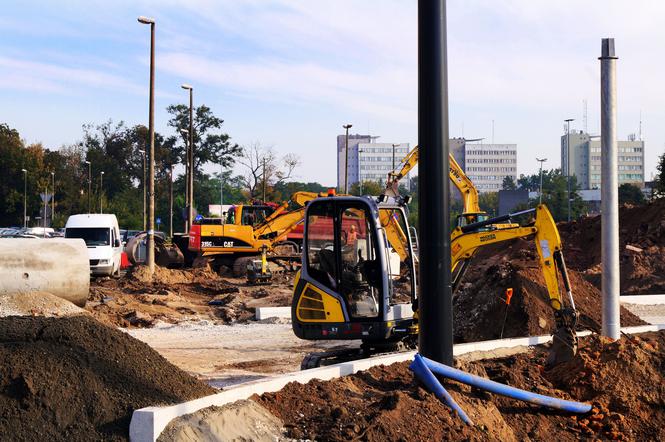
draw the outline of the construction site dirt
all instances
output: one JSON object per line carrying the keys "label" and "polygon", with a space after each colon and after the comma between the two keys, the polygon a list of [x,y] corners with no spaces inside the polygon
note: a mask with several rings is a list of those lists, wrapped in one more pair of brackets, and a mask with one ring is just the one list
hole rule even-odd
{"label": "construction site dirt", "polygon": [[254,317],[256,306],[284,306],[290,304],[291,294],[292,273],[276,274],[270,286],[261,285],[253,286],[248,285],[245,279],[219,275],[207,267],[180,270],[157,267],[154,277],[150,278],[146,267],[138,266],[119,279],[105,278],[94,281],[91,285],[90,294],[86,309],[102,322],[128,328],[143,327],[150,327],[157,321],[176,324],[183,321],[206,320],[218,323],[243,322]]}
{"label": "construction site dirt", "polygon": [[288,438],[316,440],[366,440],[371,441],[400,440],[494,440],[509,441],[532,440],[665,440],[665,426],[665,332],[643,334],[639,337],[623,337],[619,342],[610,343],[595,335],[583,339],[578,357],[550,371],[544,370],[545,350],[538,348],[526,353],[499,359],[458,363],[458,367],[468,372],[534,392],[592,403],[594,407],[590,413],[578,416],[544,409],[485,392],[450,381],[444,383],[449,392],[474,422],[475,426],[467,426],[432,394],[421,387],[405,363],[375,367],[367,371],[326,382],[312,381],[306,384],[291,383],[280,391],[253,398],[283,421]]}
{"label": "construction site dirt", "polygon": [[102,324],[86,315],[64,318],[24,317],[0,317],[0,437],[2,441],[63,440],[73,441],[94,440],[127,440],[132,410],[151,405],[176,403],[213,393],[214,389],[175,367],[147,345],[114,328]]}

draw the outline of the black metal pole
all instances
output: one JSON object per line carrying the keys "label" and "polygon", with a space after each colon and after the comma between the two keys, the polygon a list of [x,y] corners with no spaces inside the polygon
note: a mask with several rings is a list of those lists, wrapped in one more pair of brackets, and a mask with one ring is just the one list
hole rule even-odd
{"label": "black metal pole", "polygon": [[449,148],[447,73],[446,14],[446,0],[418,0],[418,143],[421,147],[419,165],[419,221],[420,239],[419,244],[420,266],[419,323],[419,350],[423,356],[447,364],[453,364],[453,329],[449,205],[450,184],[448,179],[449,163]]}
{"label": "black metal pole", "polygon": [[194,149],[193,112],[193,89],[191,86],[189,89],[189,158],[190,169],[188,192],[189,192],[188,223],[190,230],[193,223],[194,217],[193,213],[194,209],[194,176],[195,172],[194,161]]}

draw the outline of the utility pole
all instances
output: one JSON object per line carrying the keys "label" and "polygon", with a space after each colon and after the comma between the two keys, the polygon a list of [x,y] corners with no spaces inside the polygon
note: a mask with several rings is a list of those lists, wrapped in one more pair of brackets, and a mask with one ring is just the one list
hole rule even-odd
{"label": "utility pole", "polygon": [[398,144],[392,144],[392,170],[394,173],[396,164],[395,163],[395,148],[400,146],[399,142]]}
{"label": "utility pole", "polygon": [[574,121],[574,119],[566,119],[567,127],[566,156],[566,164],[567,186],[567,221],[570,222],[571,220],[571,187],[570,164],[571,160],[570,137],[570,122]]}
{"label": "utility pole", "polygon": [[266,199],[266,161],[264,157],[263,160],[263,187],[262,191],[263,195],[263,203],[265,203]]}
{"label": "utility pole", "polygon": [[99,197],[100,201],[99,200],[100,206],[100,214],[103,213],[103,204],[102,200],[103,194],[103,177],[105,172],[104,171],[100,171],[100,193]]}
{"label": "utility pole", "polygon": [[539,200],[539,204],[542,204],[543,183],[542,175],[543,169],[543,163],[547,161],[547,158],[541,159],[536,158],[537,161],[540,162],[540,183]]}
{"label": "utility pole", "polygon": [[189,191],[189,178],[190,174],[189,151],[189,130],[185,129],[181,129],[180,132],[184,135],[185,139],[185,204],[185,226],[184,231],[188,234],[190,230],[189,217],[189,208],[190,204],[189,199],[190,194]]}
{"label": "utility pole", "polygon": [[145,150],[139,150],[139,154],[141,152],[143,164],[142,168],[143,174],[142,180],[143,200],[142,199],[143,205],[143,231],[146,231],[146,154]]}
{"label": "utility pole", "polygon": [[88,213],[92,213],[91,206],[91,162],[87,160],[83,162],[88,165]]}
{"label": "utility pole", "polygon": [[187,208],[188,228],[192,228],[194,217],[193,213],[194,207],[194,194],[193,190],[195,169],[194,164],[194,142],[193,119],[193,87],[188,84],[181,84],[182,88],[189,91],[189,132],[188,155],[189,168],[188,191],[188,199],[189,203]]}
{"label": "utility pole", "polygon": [[223,184],[224,180],[223,179],[223,164],[220,163],[220,217],[222,225],[224,223],[223,214]]}
{"label": "utility pole", "polygon": [[155,219],[154,194],[154,180],[155,172],[154,168],[155,162],[154,153],[154,97],[155,55],[155,23],[154,19],[139,16],[138,21],[143,24],[150,24],[150,67],[149,102],[149,152],[148,207],[147,251],[147,255],[146,259],[150,275],[154,273],[155,262],[154,243],[154,223]]}
{"label": "utility pole", "polygon": [[616,62],[614,38],[603,38],[601,46],[601,117],[601,260],[603,265],[601,286],[602,298],[602,331],[603,335],[615,340],[620,339],[620,311],[619,296],[620,292],[619,237],[617,156],[616,121],[617,110],[616,75]]}
{"label": "utility pole", "polygon": [[174,165],[171,163],[169,178],[170,178],[169,187],[169,237],[173,239],[173,169]]}
{"label": "utility pole", "polygon": [[55,215],[55,173],[53,172],[51,172],[52,182],[52,194],[53,192],[52,199],[52,217],[51,215],[52,225]]}
{"label": "utility pole", "polygon": [[344,193],[348,195],[348,160],[349,154],[348,150],[349,130],[352,126],[352,124],[346,124],[342,126],[346,130],[345,141],[345,169],[344,178],[345,176],[344,183]]}
{"label": "utility pole", "polygon": [[423,356],[449,365],[453,365],[453,321],[451,275],[449,184],[449,160],[448,91],[446,25],[446,0],[419,0],[418,5],[418,145],[427,147],[421,150],[419,181],[419,230],[421,237],[419,242],[421,293],[419,301],[419,351]]}
{"label": "utility pole", "polygon": [[24,202],[23,207],[24,205],[23,227],[27,229],[27,170],[23,167],[22,171],[24,175]]}
{"label": "utility pole", "polygon": [[362,176],[360,171],[361,155],[363,152],[364,154],[364,150],[360,149],[358,151],[359,172],[359,196],[362,196],[362,184],[363,186],[362,180]]}

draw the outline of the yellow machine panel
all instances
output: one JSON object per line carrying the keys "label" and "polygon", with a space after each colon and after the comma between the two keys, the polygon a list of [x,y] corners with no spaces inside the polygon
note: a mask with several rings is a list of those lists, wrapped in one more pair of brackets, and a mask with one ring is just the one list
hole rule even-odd
{"label": "yellow machine panel", "polygon": [[344,315],[340,301],[311,284],[307,283],[304,288],[296,307],[296,314],[299,321],[306,322],[329,322],[336,323],[345,321]]}

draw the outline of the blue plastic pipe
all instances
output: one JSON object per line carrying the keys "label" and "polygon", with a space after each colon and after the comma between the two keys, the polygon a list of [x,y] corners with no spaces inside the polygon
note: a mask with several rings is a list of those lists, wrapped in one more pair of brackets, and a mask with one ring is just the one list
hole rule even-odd
{"label": "blue plastic pipe", "polygon": [[574,413],[587,413],[593,407],[589,404],[565,400],[530,392],[493,381],[471,374],[431,360],[423,357],[420,358],[431,371],[437,374],[481,389],[497,394],[547,407]]}
{"label": "blue plastic pipe", "polygon": [[473,426],[473,422],[459,405],[455,401],[452,397],[433,374],[427,366],[420,355],[416,354],[414,360],[409,367],[428,389],[434,393],[437,398],[443,402],[450,408],[459,415],[462,420],[468,425]]}

